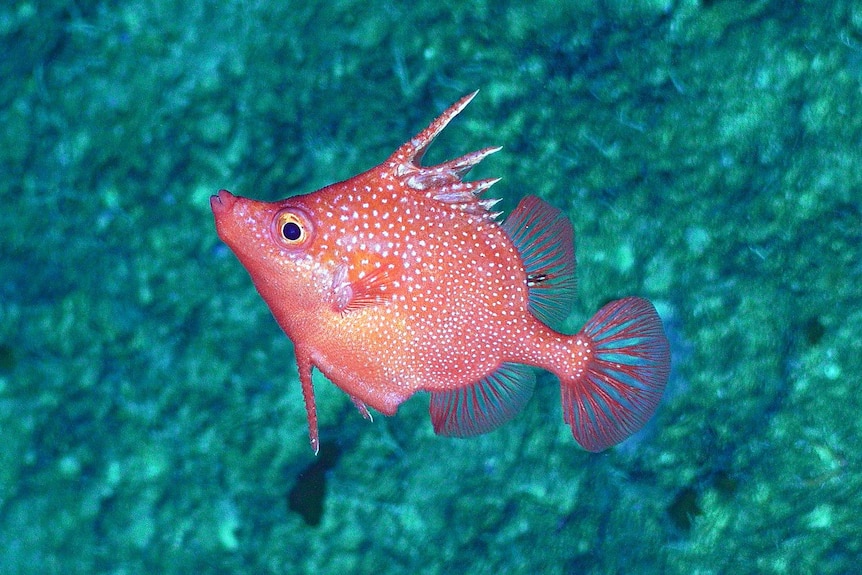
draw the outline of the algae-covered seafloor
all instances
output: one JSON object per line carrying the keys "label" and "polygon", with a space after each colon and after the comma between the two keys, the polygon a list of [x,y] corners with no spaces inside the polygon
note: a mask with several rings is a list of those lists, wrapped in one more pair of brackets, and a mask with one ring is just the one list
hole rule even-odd
{"label": "algae-covered seafloor", "polygon": [[[15,2],[0,9],[0,414],[0,573],[73,573],[849,573],[860,558],[859,397],[862,257],[862,6],[857,2],[644,1],[621,3],[327,3],[289,6],[278,2]],[[673,345],[674,369],[663,405],[645,433],[599,456],[578,450],[561,421],[557,382],[545,376],[524,413],[494,433],[464,441],[433,436],[425,398],[415,397],[394,417],[363,421],[344,394],[322,379],[316,383],[324,449],[313,459],[291,350],[239,264],[216,238],[207,198],[221,187],[266,200],[309,191],[373,166],[457,98],[477,88],[482,92],[429,154],[431,162],[491,144],[505,147],[476,170],[475,177],[504,176],[494,189],[509,210],[524,193],[536,193],[568,211],[578,235],[579,304],[569,320],[572,330],[608,299],[635,293],[656,301]]]}

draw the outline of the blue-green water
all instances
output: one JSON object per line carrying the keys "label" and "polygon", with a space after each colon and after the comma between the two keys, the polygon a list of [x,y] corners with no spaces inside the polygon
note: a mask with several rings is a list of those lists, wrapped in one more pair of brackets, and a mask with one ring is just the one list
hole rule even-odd
{"label": "blue-green water", "polygon": [[[860,558],[860,396],[862,304],[862,7],[858,2],[644,1],[639,2],[425,3],[135,2],[15,2],[0,11],[0,573],[850,573]],[[264,200],[312,190],[374,166],[454,100],[478,87],[482,91],[429,154],[431,163],[487,145],[505,147],[470,176],[505,178],[494,189],[509,210],[524,193],[537,193],[569,213],[577,233],[579,304],[569,320],[574,330],[607,299],[642,294],[656,302],[671,339],[675,366],[663,405],[645,433],[599,456],[579,451],[561,420],[558,385],[545,376],[524,413],[497,431],[467,441],[434,436],[423,396],[408,401],[395,417],[364,421],[336,386],[319,379],[317,394],[324,450],[316,462],[308,446],[305,417],[291,348],[235,258],[216,238],[207,198],[221,187]]]}

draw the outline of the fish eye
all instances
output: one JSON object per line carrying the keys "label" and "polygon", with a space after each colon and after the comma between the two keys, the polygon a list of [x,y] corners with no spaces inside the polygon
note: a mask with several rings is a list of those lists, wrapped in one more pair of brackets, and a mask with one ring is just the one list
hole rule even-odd
{"label": "fish eye", "polygon": [[301,238],[303,231],[299,224],[292,221],[288,221],[283,224],[282,229],[282,235],[286,240],[291,241],[297,241]]}
{"label": "fish eye", "polygon": [[273,229],[275,237],[282,243],[288,246],[293,247],[300,246],[308,240],[310,235],[311,227],[309,220],[303,213],[295,209],[288,208],[278,213],[273,224]]}

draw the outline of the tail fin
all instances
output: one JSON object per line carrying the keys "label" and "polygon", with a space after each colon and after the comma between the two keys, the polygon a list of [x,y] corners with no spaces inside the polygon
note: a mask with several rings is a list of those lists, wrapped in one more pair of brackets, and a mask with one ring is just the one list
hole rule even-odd
{"label": "tail fin", "polygon": [[656,310],[650,302],[642,298],[630,297],[605,304],[574,338],[582,340],[589,349],[586,365],[575,378],[561,381],[562,408],[565,422],[571,426],[573,435],[577,442],[588,451],[598,452],[620,442],[641,429],[654,413],[660,400],[669,375],[670,365],[669,345]]}

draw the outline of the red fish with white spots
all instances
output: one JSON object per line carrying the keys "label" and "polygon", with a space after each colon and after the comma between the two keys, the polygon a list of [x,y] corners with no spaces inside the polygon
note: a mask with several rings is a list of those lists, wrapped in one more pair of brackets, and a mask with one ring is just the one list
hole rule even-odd
{"label": "red fish with white spots", "polygon": [[382,164],[354,177],[309,194],[268,203],[235,196],[224,189],[210,199],[219,236],[239,257],[281,327],[294,343],[313,449],[318,450],[317,420],[311,375],[315,367],[348,394],[364,417],[370,417],[367,406],[389,416],[416,391],[430,391],[430,412],[435,433],[452,436],[470,436],[490,431],[513,417],[529,399],[536,380],[532,365],[552,372],[560,379],[563,415],[579,445],[597,452],[617,443],[639,430],[655,411],[669,375],[669,345],[654,307],[644,299],[630,297],[607,304],[574,336],[555,331],[573,305],[575,292],[573,228],[561,211],[532,196],[526,197],[502,224],[491,208],[497,201],[478,197],[498,180],[462,181],[464,174],[498,148],[486,148],[434,166],[421,166],[421,158],[433,140],[476,94],[462,98]]}

